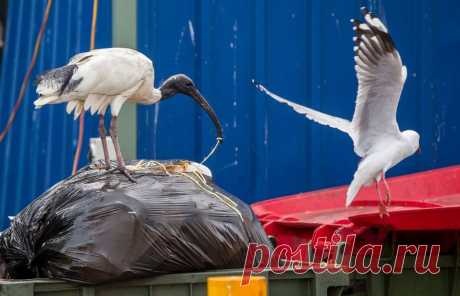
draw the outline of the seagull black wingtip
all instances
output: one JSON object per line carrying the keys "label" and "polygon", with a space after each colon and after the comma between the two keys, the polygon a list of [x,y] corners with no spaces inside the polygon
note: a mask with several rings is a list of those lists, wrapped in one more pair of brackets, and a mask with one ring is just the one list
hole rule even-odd
{"label": "seagull black wingtip", "polygon": [[360,9],[361,12],[363,16],[366,16],[369,12],[370,11],[366,8],[368,7],[362,6]]}
{"label": "seagull black wingtip", "polygon": [[261,83],[260,82],[254,79],[251,79],[251,83],[254,84],[257,88]]}
{"label": "seagull black wingtip", "polygon": [[357,27],[359,26],[360,22],[359,20],[353,18],[350,20],[353,25]]}
{"label": "seagull black wingtip", "polygon": [[251,83],[256,87],[256,89],[262,92],[264,92],[262,84],[258,81],[254,79],[251,79]]}

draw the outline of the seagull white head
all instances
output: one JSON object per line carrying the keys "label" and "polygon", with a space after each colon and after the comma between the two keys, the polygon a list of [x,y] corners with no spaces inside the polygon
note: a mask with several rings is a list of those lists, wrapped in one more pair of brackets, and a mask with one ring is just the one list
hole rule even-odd
{"label": "seagull white head", "polygon": [[411,155],[415,153],[416,152],[420,152],[420,136],[416,131],[410,130],[406,130],[402,132],[402,135],[406,141],[407,141],[411,148]]}

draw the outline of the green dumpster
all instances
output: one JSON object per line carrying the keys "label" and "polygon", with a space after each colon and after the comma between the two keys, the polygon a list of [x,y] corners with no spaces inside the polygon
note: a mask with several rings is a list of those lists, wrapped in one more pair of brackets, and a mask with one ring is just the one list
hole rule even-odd
{"label": "green dumpster", "polygon": [[[350,287],[345,290],[343,295],[356,296],[362,296],[366,295],[373,296],[391,296],[406,295],[429,296],[450,295],[448,296],[460,295],[460,264],[458,256],[452,255],[444,255],[439,257],[438,265],[441,271],[437,274],[424,273],[426,274],[415,273],[414,266],[415,256],[408,256],[405,261],[403,270],[401,274],[393,274],[395,273],[386,274],[382,273],[376,274],[369,273],[365,274],[354,273],[350,274]],[[382,265],[386,261],[390,264],[394,259],[382,259]]]}
{"label": "green dumpster", "polygon": [[[129,296],[155,296],[159,295],[176,296],[203,296],[207,294],[206,284],[208,277],[228,275],[242,275],[241,269],[206,272],[163,275],[150,278],[92,286],[87,286],[55,280],[43,279],[21,280],[4,280],[0,282],[0,296]],[[261,274],[268,278],[269,296],[315,296],[342,295],[342,291],[349,286],[350,280],[349,275],[343,273],[332,275],[327,273],[319,274],[308,272],[302,275],[298,275],[289,270],[283,274],[277,274],[267,271]]]}

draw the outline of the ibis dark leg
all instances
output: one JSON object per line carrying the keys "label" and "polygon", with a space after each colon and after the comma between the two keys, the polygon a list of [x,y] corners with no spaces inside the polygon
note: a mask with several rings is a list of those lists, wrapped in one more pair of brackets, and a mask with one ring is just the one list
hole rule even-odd
{"label": "ibis dark leg", "polygon": [[110,164],[110,159],[109,154],[107,141],[106,134],[105,124],[104,120],[104,116],[105,115],[101,114],[99,116],[99,127],[98,125],[101,140],[103,148],[105,163],[105,167],[106,169],[110,169],[111,165]]}
{"label": "ibis dark leg", "polygon": [[127,169],[126,170],[125,162],[122,155],[118,139],[117,122],[117,116],[112,116],[110,128],[110,132],[114,146],[117,160],[118,162],[118,168],[123,174],[127,176],[130,181],[135,182],[136,182],[134,178],[130,175]]}

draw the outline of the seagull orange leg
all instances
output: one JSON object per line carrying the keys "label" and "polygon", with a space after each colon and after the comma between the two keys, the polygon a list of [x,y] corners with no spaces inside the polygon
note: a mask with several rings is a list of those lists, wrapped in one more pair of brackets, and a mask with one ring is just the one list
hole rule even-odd
{"label": "seagull orange leg", "polygon": [[112,116],[111,124],[110,128],[110,132],[113,142],[116,154],[116,156],[118,163],[118,167],[117,169],[121,171],[129,180],[135,183],[136,183],[135,179],[131,176],[127,169],[126,170],[125,162],[122,155],[118,139],[117,122],[117,116]]}
{"label": "seagull orange leg", "polygon": [[391,194],[389,186],[387,182],[384,174],[382,172],[382,177],[385,187],[386,191],[385,200],[386,206],[390,206],[391,200]]}
{"label": "seagull orange leg", "polygon": [[389,214],[387,208],[389,205],[390,198],[390,194],[389,187],[387,183],[383,171],[381,174],[381,179],[382,179],[385,186],[385,199],[380,198],[379,212],[380,218],[384,219],[383,218],[383,216],[389,216]]}
{"label": "seagull orange leg", "polygon": [[105,163],[105,167],[108,171],[111,167],[110,162],[109,152],[108,151],[108,147],[106,135],[106,131],[104,123],[104,116],[105,115],[101,114],[99,116],[99,127],[98,125],[101,140],[103,148]]}
{"label": "seagull orange leg", "polygon": [[386,209],[384,203],[383,198],[382,198],[379,186],[379,181],[377,180],[375,180],[376,191],[379,199],[379,214],[380,218],[383,218],[384,215],[387,215]]}

